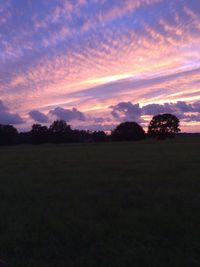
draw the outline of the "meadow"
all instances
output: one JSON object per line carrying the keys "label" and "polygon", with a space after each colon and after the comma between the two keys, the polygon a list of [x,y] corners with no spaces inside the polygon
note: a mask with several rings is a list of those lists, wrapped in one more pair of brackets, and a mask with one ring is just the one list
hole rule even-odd
{"label": "meadow", "polygon": [[21,146],[0,147],[0,258],[8,262],[10,267],[130,267],[151,267],[191,267],[200,266],[200,138],[177,139],[173,140],[112,143]]}

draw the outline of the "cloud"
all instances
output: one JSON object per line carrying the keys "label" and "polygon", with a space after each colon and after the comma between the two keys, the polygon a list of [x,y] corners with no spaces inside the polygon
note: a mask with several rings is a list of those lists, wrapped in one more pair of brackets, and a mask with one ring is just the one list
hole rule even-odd
{"label": "cloud", "polygon": [[192,121],[193,121],[199,122],[200,114],[200,101],[199,101],[192,103],[187,103],[183,101],[179,101],[175,103],[151,104],[145,105],[141,107],[137,102],[137,104],[133,104],[130,102],[121,102],[114,106],[109,107],[112,109],[111,114],[114,118],[115,119],[119,121],[129,121],[129,120],[138,122],[142,122],[142,116],[147,116],[145,115],[152,116],[164,113],[171,113],[175,115],[180,119],[187,122]]}
{"label": "cloud", "polygon": [[8,109],[4,104],[2,100],[0,100],[0,112],[4,112],[8,111]]}
{"label": "cloud", "polygon": [[173,113],[182,114],[182,115],[184,118],[183,114],[188,113],[200,113],[200,103],[199,101],[192,103],[187,103],[183,101],[179,101],[175,103],[153,104],[151,104],[144,106],[141,108],[143,116],[144,115],[155,115],[161,113]]}
{"label": "cloud", "polygon": [[97,131],[109,131],[115,128],[116,126],[116,124],[112,123],[114,124],[106,124],[104,125],[96,123],[97,124],[89,124],[81,125],[77,128],[81,130]]}
{"label": "cloud", "polygon": [[147,115],[154,115],[162,113],[168,113],[173,112],[173,109],[169,103],[163,103],[165,104],[160,105],[162,104],[151,104],[147,105],[142,108],[141,107],[142,114]]}
{"label": "cloud", "polygon": [[93,118],[94,122],[98,123],[102,123],[105,122],[105,119],[100,117],[95,117]]}
{"label": "cloud", "polygon": [[192,108],[194,112],[196,112],[200,113],[200,101],[196,101],[198,102],[193,103]]}
{"label": "cloud", "polygon": [[34,120],[37,122],[43,123],[47,123],[49,119],[47,118],[49,117],[37,110],[33,110],[29,112],[29,116]]}
{"label": "cloud", "polygon": [[141,109],[139,105],[140,104],[133,104],[130,102],[121,102],[114,106],[109,107],[112,109],[111,113],[114,118],[118,120],[127,121],[135,121],[140,122],[141,120]]}
{"label": "cloud", "polygon": [[75,120],[84,121],[86,120],[86,116],[84,115],[85,114],[79,111],[75,108],[70,109],[66,109],[59,107],[58,107],[54,109],[49,111],[49,114],[55,116],[59,119],[64,120],[68,122]]}
{"label": "cloud", "polygon": [[200,122],[200,114],[196,114],[198,115],[192,115],[186,116],[183,118],[185,122]]}
{"label": "cloud", "polygon": [[24,122],[22,118],[21,118],[19,114],[10,112],[10,111],[4,104],[0,99],[0,124],[22,124]]}

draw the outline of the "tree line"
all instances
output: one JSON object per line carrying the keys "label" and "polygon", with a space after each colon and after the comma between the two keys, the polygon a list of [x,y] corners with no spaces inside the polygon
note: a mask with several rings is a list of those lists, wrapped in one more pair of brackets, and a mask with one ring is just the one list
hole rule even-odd
{"label": "tree line", "polygon": [[153,117],[148,127],[148,131],[146,134],[141,125],[135,122],[125,122],[121,123],[108,135],[103,131],[91,131],[72,129],[65,121],[61,120],[57,120],[52,123],[49,127],[43,125],[37,124],[32,125],[31,131],[26,132],[18,132],[14,126],[10,125],[4,125],[0,124],[0,145],[28,144],[60,143],[68,143],[91,142],[96,142],[119,141],[136,141],[143,140],[147,137],[150,137],[159,139],[172,138],[180,131],[179,126],[179,119],[175,115],[169,114],[160,114]]}

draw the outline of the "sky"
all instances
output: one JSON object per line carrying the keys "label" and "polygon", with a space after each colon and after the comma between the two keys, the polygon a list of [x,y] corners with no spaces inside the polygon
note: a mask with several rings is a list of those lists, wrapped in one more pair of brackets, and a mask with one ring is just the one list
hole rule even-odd
{"label": "sky", "polygon": [[12,124],[20,130],[24,131],[30,128],[32,124],[37,123],[48,125],[57,119],[63,119],[74,128],[90,130],[110,130],[123,121],[136,121],[146,128],[153,115],[161,113],[172,113],[180,119],[182,131],[193,132],[200,132],[200,5],[198,0],[49,0],[0,0],[0,124]]}

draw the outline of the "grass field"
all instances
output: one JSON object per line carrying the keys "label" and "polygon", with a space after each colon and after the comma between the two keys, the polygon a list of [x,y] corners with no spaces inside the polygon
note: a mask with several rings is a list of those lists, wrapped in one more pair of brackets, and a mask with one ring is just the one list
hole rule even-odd
{"label": "grass field", "polygon": [[195,139],[160,141],[148,141],[132,143],[84,144],[0,147],[0,258],[7,261],[11,267],[124,267],[128,266],[163,267],[191,267],[200,266],[200,138]]}

